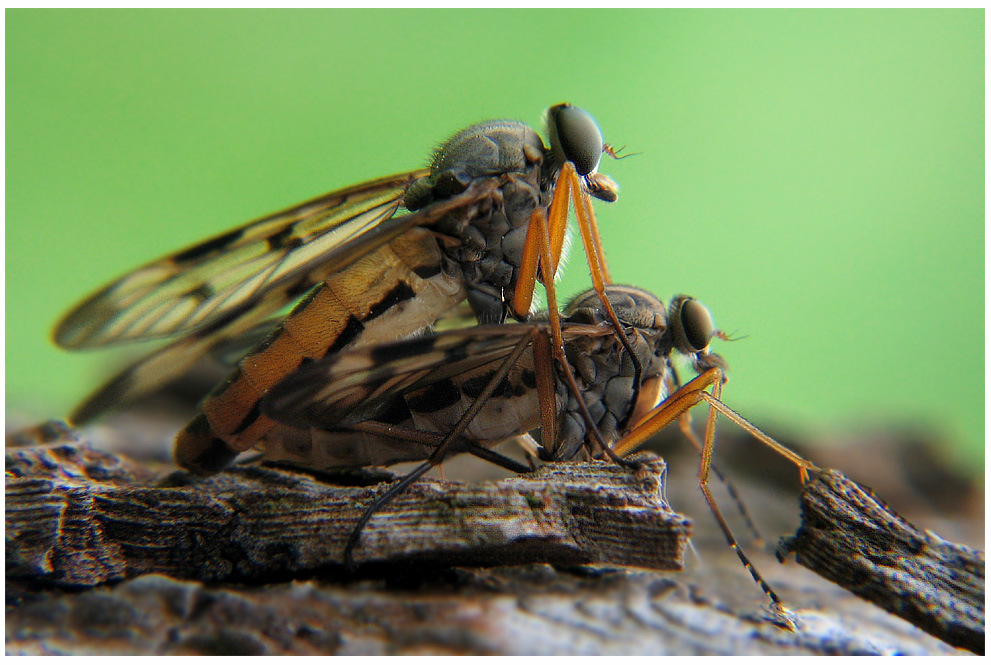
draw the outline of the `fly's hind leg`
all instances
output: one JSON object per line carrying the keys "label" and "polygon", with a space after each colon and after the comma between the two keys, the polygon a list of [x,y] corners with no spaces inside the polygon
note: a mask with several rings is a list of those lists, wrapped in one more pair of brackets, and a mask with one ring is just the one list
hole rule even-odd
{"label": "fly's hind leg", "polygon": [[[465,442],[462,436],[465,430],[492,395],[495,390],[533,341],[533,336],[529,335],[522,338],[491,378],[478,397],[448,434],[442,437],[429,433],[420,433],[424,436],[412,435],[411,439],[429,443],[432,437],[439,439],[434,451],[426,461],[400,480],[383,495],[375,500],[364,512],[351,533],[345,547],[344,558],[345,567],[350,571],[356,568],[353,557],[353,552],[359,541],[361,533],[374,513],[434,467],[444,461],[449,455],[465,450],[485,459],[501,464],[505,461],[514,466],[506,467],[524,473],[528,468],[499,454]],[[389,428],[391,437],[409,435],[408,431],[401,432],[396,428]],[[357,424],[352,428],[368,431],[370,423]]]}

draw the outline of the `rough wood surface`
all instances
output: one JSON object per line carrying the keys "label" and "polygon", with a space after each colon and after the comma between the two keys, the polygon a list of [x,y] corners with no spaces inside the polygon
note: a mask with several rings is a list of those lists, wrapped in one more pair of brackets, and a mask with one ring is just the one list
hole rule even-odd
{"label": "rough wood surface", "polygon": [[[74,594],[49,592],[20,598],[6,613],[7,652],[23,654],[396,655],[890,655],[953,655],[956,650],[842,591],[817,596],[830,608],[802,610],[798,632],[788,632],[763,619],[755,596],[748,598],[746,609],[727,606],[718,587],[679,580],[674,574],[625,568],[558,569],[544,564],[494,568],[453,568],[418,571],[397,570],[385,578],[346,583],[318,578],[271,585],[215,586],[150,574],[110,587],[101,587]],[[789,595],[810,602],[799,588],[789,588]],[[719,584],[733,577],[715,575]]]}
{"label": "rough wood surface", "polygon": [[[7,578],[60,587],[87,587],[153,573],[209,582],[284,579],[343,562],[343,547],[364,509],[390,485],[339,487],[305,474],[284,470],[247,466],[204,480],[177,471],[158,480],[137,466],[79,443],[57,443],[6,451],[6,566]],[[691,521],[673,512],[662,500],[664,462],[654,459],[637,474],[603,463],[548,465],[531,474],[494,483],[472,484],[435,480],[419,481],[374,515],[354,553],[356,564],[384,566],[404,562],[483,566],[544,562],[565,565],[607,563],[665,570],[680,569]]]}
{"label": "rough wood surface", "polygon": [[[798,566],[779,566],[771,552],[743,541],[751,558],[793,612],[798,629],[789,633],[767,619],[766,598],[747,575],[710,518],[696,484],[697,459],[676,459],[667,478],[632,478],[624,471],[611,478],[605,465],[593,477],[607,480],[601,499],[586,498],[607,523],[627,514],[635,523],[594,526],[601,560],[662,559],[640,526],[643,515],[626,509],[658,489],[697,523],[683,571],[669,572],[616,565],[500,565],[513,561],[538,561],[547,548],[546,534],[575,530],[541,523],[541,534],[511,541],[504,523],[526,512],[577,512],[558,486],[533,497],[503,488],[542,476],[468,484],[506,504],[496,523],[477,522],[444,492],[433,508],[409,504],[427,520],[444,521],[453,531],[450,515],[461,515],[460,532],[453,540],[462,553],[478,547],[479,536],[508,539],[495,567],[451,566],[459,558],[408,556],[400,552],[436,552],[436,543],[423,543],[417,524],[408,520],[385,524],[373,519],[364,550],[399,557],[349,575],[339,565],[340,535],[302,532],[297,535],[325,553],[305,560],[287,526],[334,522],[342,517],[315,509],[312,502],[331,486],[328,478],[241,467],[204,486],[163,464],[171,434],[163,427],[159,447],[145,420],[133,420],[138,433],[101,427],[89,431],[101,447],[142,441],[138,463],[89,448],[72,430],[50,425],[8,439],[7,511],[6,650],[8,654],[362,654],[582,654],[717,655],[886,654],[951,655],[961,652]],[[793,531],[798,522],[796,473],[788,468],[787,482],[735,478],[755,517],[775,533]],[[195,513],[174,522],[146,492],[189,492],[196,487],[220,489],[229,493],[203,492]],[[280,548],[264,548],[243,534],[247,525],[282,537]],[[567,562],[590,547],[576,538],[573,544],[552,544]],[[380,487],[336,488],[364,501]],[[274,479],[288,480],[290,489],[258,490]],[[575,520],[596,524],[594,511],[580,509]],[[148,573],[150,561],[163,562],[171,574]],[[423,488],[466,487],[429,480]],[[541,473],[574,474],[568,467],[550,467]],[[273,511],[273,496],[295,496]],[[445,463],[445,473],[457,473],[454,460]],[[142,491],[129,501],[120,499],[133,489]],[[280,562],[271,568],[259,568],[261,560]],[[179,580],[174,570],[195,571]],[[83,587],[101,577],[113,581]],[[586,489],[591,477],[574,481]],[[105,519],[112,510],[123,520]]]}
{"label": "rough wood surface", "polygon": [[985,651],[985,552],[947,541],[930,531],[919,529],[898,515],[869,490],[855,483],[838,471],[830,470],[820,474],[802,493],[802,525],[795,536],[781,541],[778,553],[780,559],[793,552],[799,563],[867,600],[907,620],[948,643],[983,655]]}

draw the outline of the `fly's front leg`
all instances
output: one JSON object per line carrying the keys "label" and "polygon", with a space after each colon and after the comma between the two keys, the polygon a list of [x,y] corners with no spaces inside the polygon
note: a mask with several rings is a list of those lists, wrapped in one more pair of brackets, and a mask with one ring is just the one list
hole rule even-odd
{"label": "fly's front leg", "polygon": [[722,386],[724,382],[722,370],[714,367],[707,370],[680,388],[663,402],[643,416],[614,446],[614,450],[621,455],[627,454],[641,445],[651,436],[679,418],[695,405],[703,401],[709,404],[704,443],[701,450],[702,460],[701,478],[707,481],[714,451],[715,424],[717,415],[722,414],[776,452],[795,464],[799,469],[801,482],[805,485],[809,479],[809,472],[819,471],[818,467],[763,432],[720,400]]}
{"label": "fly's front leg", "polygon": [[[559,311],[557,303],[552,271],[553,265],[552,250],[549,241],[551,235],[543,209],[538,207],[533,214],[528,231],[528,244],[533,231],[533,240],[539,253],[539,262],[543,275],[548,301],[548,311],[553,344],[552,353],[559,362],[569,388],[575,397],[588,429],[588,438],[608,454],[610,452],[585,403],[582,391],[578,386],[564,350]],[[552,395],[549,386],[545,386],[545,397],[541,397],[541,410],[543,418]],[[538,376],[554,377],[549,369],[542,372],[538,372]],[[539,351],[539,344],[534,347]],[[541,381],[538,377],[538,388]]]}
{"label": "fly's front leg", "polygon": [[[751,514],[734,484],[713,460],[709,467],[723,485],[736,506],[738,511],[751,533],[756,546],[763,548],[765,542]],[[678,425],[684,436],[700,454],[704,451],[704,444],[699,440],[692,427],[692,419],[690,408],[678,417]],[[670,389],[669,394],[673,394],[681,387],[676,373],[672,370],[665,379]]]}
{"label": "fly's front leg", "polygon": [[[532,213],[527,232],[512,306],[514,316],[521,318],[527,314],[531,305],[538,269],[538,264],[548,297],[548,307],[552,320],[557,317],[556,300],[554,296],[554,279],[562,250],[567,223],[570,198],[574,206],[577,220],[585,251],[593,286],[615,330],[635,366],[634,385],[639,385],[642,372],[640,361],[626,335],[625,331],[605,293],[605,287],[611,282],[593,208],[572,163],[565,161],[557,179],[548,214],[539,205]],[[556,345],[560,343],[558,335],[555,339]]]}
{"label": "fly's front leg", "polygon": [[593,286],[622,344],[634,365],[634,386],[640,385],[643,371],[639,358],[634,351],[625,331],[605,293],[605,287],[612,283],[604,255],[604,251],[594,212],[589,196],[577,175],[572,164],[568,161],[562,169],[560,179],[567,178],[571,183],[570,190],[577,221],[590,271]]}
{"label": "fly's front leg", "polygon": [[701,461],[698,478],[700,488],[728,543],[755,581],[771,601],[771,608],[780,624],[787,628],[794,629],[794,624],[784,608],[780,598],[761,576],[739,544],[722,514],[708,487],[708,480],[714,452],[717,414],[721,413],[745,430],[798,466],[803,483],[808,482],[808,471],[816,471],[818,467],[769,437],[720,401],[723,372],[718,368],[710,368],[682,387],[636,423],[631,431],[622,437],[615,447],[622,454],[639,446],[648,438],[675,420],[681,418],[690,408],[703,401],[710,405],[701,452]]}
{"label": "fly's front leg", "polygon": [[[720,401],[721,387],[722,380],[713,386],[712,394],[702,392],[700,397],[710,404],[709,419],[714,430],[717,411],[732,421],[739,427],[753,436],[776,452],[790,461],[799,468],[800,478],[803,485],[809,483],[809,473],[821,471],[819,467],[770,437],[724,403]],[[711,449],[708,456],[711,462],[712,451]],[[718,368],[709,371],[719,372]],[[707,431],[709,427],[707,422]]]}

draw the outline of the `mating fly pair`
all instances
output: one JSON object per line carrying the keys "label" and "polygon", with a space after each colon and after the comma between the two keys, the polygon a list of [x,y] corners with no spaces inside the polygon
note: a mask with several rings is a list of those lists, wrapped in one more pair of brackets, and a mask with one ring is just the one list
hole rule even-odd
{"label": "mating fly pair", "polygon": [[[675,419],[703,453],[699,484],[732,546],[774,602],[779,602],[740,550],[706,487],[713,452],[716,414],[721,412],[798,465],[804,478],[814,466],[767,437],[719,401],[724,365],[708,348],[714,332],[707,310],[691,298],[676,297],[669,310],[649,292],[611,285],[588,195],[610,202],[618,198],[615,183],[595,171],[603,151],[614,156],[589,115],[567,104],[548,110],[549,149],[532,129],[517,122],[493,121],[462,130],[437,152],[429,171],[413,171],[340,190],[251,223],[132,272],[88,298],[62,320],[55,333],[57,344],[74,349],[165,337],[178,338],[114,378],[71,416],[79,424],[127,403],[182,375],[210,350],[265,338],[239,361],[237,370],[202,402],[201,413],[177,437],[176,460],[201,475],[219,472],[239,453],[260,445],[268,455],[320,467],[353,467],[426,460],[386,495],[390,497],[451,454],[466,451],[518,471],[529,469],[490,449],[497,443],[542,427],[542,446],[532,448],[544,460],[571,460],[584,444],[617,460]],[[570,206],[574,206],[595,288],[568,306],[561,322],[553,287]],[[464,300],[468,301],[481,326],[412,338]],[[508,317],[527,321],[534,285],[539,278],[548,292],[546,317],[514,325],[499,325]],[[703,400],[711,405],[703,442],[687,426],[687,410]],[[699,376],[680,387],[670,361],[673,352],[688,356]],[[280,324],[273,317],[287,305],[306,296]],[[375,503],[352,534],[351,550]]]}
{"label": "mating fly pair", "polygon": [[[492,449],[500,443],[514,438],[544,461],[570,461],[585,447],[593,453],[597,441],[610,456],[621,457],[637,449],[646,439],[677,420],[686,436],[701,451],[700,487],[728,542],[777,609],[782,605],[778,596],[760,576],[736,540],[708,488],[710,469],[726,482],[713,463],[716,418],[720,413],[798,466],[803,483],[817,467],[766,435],[719,400],[726,366],[722,358],[709,350],[712,338],[727,339],[714,327],[708,310],[691,296],[675,296],[668,307],[651,293],[635,287],[607,285],[605,294],[622,327],[622,335],[616,330],[594,289],[577,297],[563,310],[560,325],[565,361],[557,365],[551,355],[554,334],[546,313],[528,322],[453,330],[337,354],[301,367],[272,390],[262,403],[263,411],[286,426],[272,429],[263,445],[266,458],[328,471],[407,462],[422,462],[368,507],[353,531],[343,555],[349,564],[362,529],[377,509],[450,455],[466,452],[519,473],[531,469]],[[691,430],[689,410],[703,401],[709,406],[703,442]],[[675,364],[678,357],[692,366],[698,376],[679,386]],[[541,427],[540,446],[527,433]]]}
{"label": "mating fly pair", "polygon": [[[612,312],[603,290],[609,280],[589,195],[608,202],[618,199],[616,184],[596,171],[603,151],[615,156],[589,114],[565,103],[548,110],[549,149],[533,129],[516,121],[491,121],[472,126],[454,136],[436,152],[431,167],[371,181],[320,197],[245,225],[133,271],[94,294],[67,314],[55,331],[55,343],[72,350],[172,336],[178,338],[122,372],[76,410],[70,419],[81,424],[149,393],[185,373],[209,351],[226,347],[254,348],[241,359],[235,372],[203,401],[200,415],[177,436],[176,459],[183,467],[207,475],[220,471],[239,453],[254,447],[276,424],[258,408],[267,391],[303,363],[346,350],[408,337],[424,330],[466,299],[481,324],[528,318],[538,271],[547,289],[552,329],[558,329],[552,278],[560,259],[570,204],[574,206],[594,284],[604,308]],[[301,301],[280,324],[275,315],[301,297]],[[555,355],[561,357],[561,337],[555,333]],[[622,330],[614,313],[608,314],[618,332]]]}

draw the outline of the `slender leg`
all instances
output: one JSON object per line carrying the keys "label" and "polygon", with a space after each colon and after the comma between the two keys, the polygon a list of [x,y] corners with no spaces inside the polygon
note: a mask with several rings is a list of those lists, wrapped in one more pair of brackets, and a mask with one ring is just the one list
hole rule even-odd
{"label": "slender leg", "polygon": [[[428,460],[419,466],[401,480],[381,497],[375,500],[363,514],[349,536],[344,553],[345,566],[350,570],[354,570],[353,550],[358,544],[361,532],[373,514],[390,500],[408,487],[431,468],[441,463],[451,452],[456,442],[462,442],[461,435],[494,392],[495,388],[508,374],[513,365],[517,362],[522,354],[531,345],[532,337],[524,337],[505,360],[477,398],[451,431],[445,435]],[[486,453],[480,453],[482,449],[476,446],[472,452],[486,458]]]}
{"label": "slender leg", "polygon": [[343,558],[346,569],[353,572],[356,568],[353,556],[353,551],[358,544],[361,533],[374,513],[391,500],[406,489],[435,465],[428,460],[405,476],[380,497],[375,500],[364,512],[358,522],[352,530],[344,549]]}
{"label": "slender leg", "polygon": [[[726,474],[713,462],[711,466],[712,471],[723,484],[735,504],[740,515],[751,532],[755,545],[763,547],[765,541],[738,491]],[[678,421],[679,427],[685,437],[701,455],[704,447],[692,428],[692,417],[690,409],[679,416]],[[677,392],[682,386],[676,368],[671,365],[664,379],[670,394]]]}
{"label": "slender leg", "polygon": [[[539,206],[533,211],[528,227],[513,303],[513,313],[518,318],[525,316],[530,309],[538,271],[538,264],[542,262],[543,245],[548,245],[550,258],[539,267],[545,287],[548,291],[553,289],[553,279],[556,273],[562,251],[567,223],[570,194],[573,184],[571,179],[564,176],[569,166],[573,174],[573,166],[567,163],[557,179],[549,211],[545,213]],[[538,217],[544,218],[543,227],[537,222]],[[548,304],[548,309],[554,311],[553,307]],[[542,232],[545,239],[541,239]]]}
{"label": "slender leg", "polygon": [[535,377],[542,428],[541,433],[545,449],[549,445],[556,449],[557,435],[556,429],[557,409],[553,361],[553,351],[551,343],[546,334],[539,334],[534,337],[533,352]]}
{"label": "slender leg", "polygon": [[605,293],[605,285],[611,282],[606,265],[597,226],[591,204],[571,163],[566,161],[556,182],[552,202],[549,208],[550,220],[540,206],[534,210],[529,223],[513,304],[514,315],[522,318],[530,309],[538,268],[546,290],[554,343],[554,354],[561,362],[569,387],[578,398],[579,406],[589,430],[589,438],[613,459],[619,461],[604,442],[584,403],[569,365],[564,357],[559,314],[553,282],[560,256],[566,229],[569,197],[573,200],[594,287],[624,347],[630,355],[635,367],[635,385],[639,385],[642,367]]}
{"label": "slender leg", "polygon": [[595,215],[588,195],[582,187],[572,165],[568,163],[567,175],[572,181],[571,194],[588,259],[589,264],[593,274],[598,276],[604,284],[611,284],[612,280],[605,260],[604,253]]}
{"label": "slender leg", "polygon": [[[655,433],[680,417],[696,404],[705,400],[710,406],[702,445],[699,478],[700,489],[729,544],[755,581],[770,599],[772,608],[787,626],[790,622],[784,614],[783,605],[779,597],[764,580],[736,540],[708,488],[708,480],[714,452],[716,419],[719,413],[724,414],[739,426],[797,465],[803,483],[808,482],[808,472],[818,470],[814,464],[798,455],[762,432],[719,400],[723,378],[721,370],[717,368],[710,368],[685,385],[641,419],[614,447],[618,454],[625,454],[634,449]],[[713,394],[706,392],[707,387]]]}
{"label": "slender leg", "polygon": [[569,388],[577,398],[578,405],[588,428],[588,439],[608,453],[608,448],[588,410],[581,391],[578,386],[564,351],[560,319],[556,298],[556,292],[553,286],[553,276],[550,271],[552,265],[551,250],[548,240],[550,233],[547,220],[542,209],[537,208],[531,221],[530,229],[535,231],[535,241],[540,253],[540,263],[548,299],[548,310],[553,342],[553,355],[558,359]]}
{"label": "slender leg", "polygon": [[[396,426],[376,421],[364,421],[347,426],[349,430],[369,433],[379,436],[394,438],[398,440],[415,442],[435,448],[439,448],[445,440],[445,436],[432,432]],[[534,470],[529,466],[521,463],[511,458],[467,440],[463,440],[458,443],[458,451],[466,452],[515,473],[524,473]]]}
{"label": "slender leg", "polygon": [[[751,532],[755,546],[763,547],[765,542],[754,520],[734,484],[713,461],[709,467],[726,489],[728,494],[735,504],[739,513],[747,527]],[[683,434],[701,455],[704,447],[697,437],[691,427],[691,412],[687,411],[678,418],[679,427]]]}
{"label": "slender leg", "polygon": [[635,369],[634,385],[639,386],[641,382],[642,370],[641,364],[633,349],[617,316],[605,293],[605,286],[612,283],[606,263],[596,220],[589,196],[581,184],[571,164],[567,163],[562,170],[562,178],[566,176],[574,181],[570,190],[592,280],[594,288],[625,349],[629,353]]}
{"label": "slender leg", "polygon": [[439,464],[446,456],[451,448],[491,396],[496,388],[508,374],[511,369],[534,340],[532,335],[521,339],[512,352],[503,362],[499,369],[488,382],[483,390],[451,431],[445,436],[444,440],[430,458],[430,463]]}
{"label": "slender leg", "polygon": [[574,167],[569,161],[559,175],[551,205],[548,212],[548,223],[550,231],[549,238],[552,259],[551,274],[556,276],[562,252],[567,225],[569,202],[576,181],[575,177],[569,177],[566,173],[574,173]]}
{"label": "slender leg", "polygon": [[[588,195],[583,188],[572,164],[566,161],[556,181],[551,205],[546,213],[539,207],[532,214],[524,246],[513,305],[514,314],[518,317],[525,316],[531,306],[542,248],[534,222],[538,212],[544,215],[550,231],[545,235],[550,249],[549,270],[540,267],[545,288],[551,288],[560,260],[568,219],[569,203],[574,205],[593,285],[607,309],[611,311],[611,305],[604,298],[604,287],[612,281],[607,268],[595,217]],[[622,329],[617,322],[617,331]]]}

